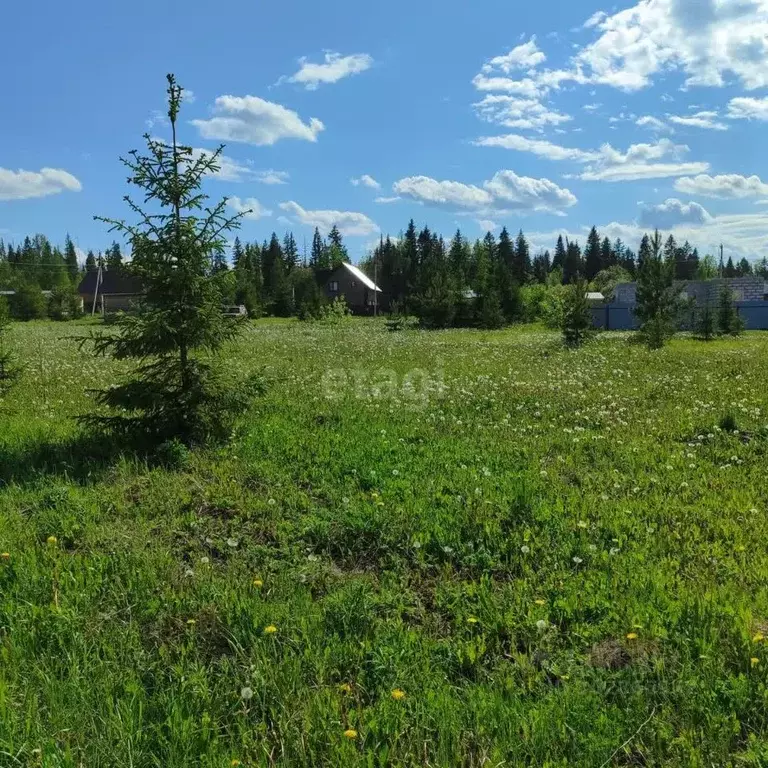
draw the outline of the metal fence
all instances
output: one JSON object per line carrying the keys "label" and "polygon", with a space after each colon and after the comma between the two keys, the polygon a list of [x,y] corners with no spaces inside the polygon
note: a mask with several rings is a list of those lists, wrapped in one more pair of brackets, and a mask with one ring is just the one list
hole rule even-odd
{"label": "metal fence", "polygon": [[[634,312],[634,304],[626,304],[612,303],[592,307],[593,325],[598,328],[606,330],[636,330],[639,324]],[[737,311],[744,321],[746,330],[768,330],[768,301],[746,301],[735,303]]]}

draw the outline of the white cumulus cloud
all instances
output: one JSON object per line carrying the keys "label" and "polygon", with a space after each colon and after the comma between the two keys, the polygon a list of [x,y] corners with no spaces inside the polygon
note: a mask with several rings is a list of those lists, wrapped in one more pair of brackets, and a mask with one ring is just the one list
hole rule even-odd
{"label": "white cumulus cloud", "polygon": [[311,118],[308,123],[303,122],[297,113],[281,105],[253,96],[239,96],[224,95],[215,99],[214,112],[215,116],[209,119],[198,119],[190,121],[199,129],[202,138],[248,143],[259,146],[270,146],[282,139],[294,139],[316,142],[319,134],[325,127],[318,118]]}
{"label": "white cumulus cloud", "polygon": [[730,100],[728,107],[728,117],[734,119],[743,119],[764,121],[768,121],[768,97],[761,98],[741,97]]}
{"label": "white cumulus cloud", "polygon": [[39,171],[12,170],[0,168],[0,200],[25,199],[42,197],[66,191],[80,192],[82,188],[80,181],[70,173],[61,169],[43,168]]}
{"label": "white cumulus cloud", "polygon": [[702,174],[694,177],[685,177],[677,179],[675,183],[675,189],[685,194],[715,198],[730,199],[741,199],[753,197],[763,197],[768,198],[768,184],[764,183],[756,174],[749,177],[736,174],[730,174],[714,176]]}
{"label": "white cumulus cloud", "polygon": [[674,129],[659,118],[652,116],[641,116],[636,121],[636,125],[658,132],[667,132],[674,133]]}
{"label": "white cumulus cloud", "polygon": [[495,174],[491,180],[483,182],[482,187],[450,180],[438,180],[424,176],[407,177],[396,182],[393,186],[394,193],[429,205],[462,211],[482,213],[499,212],[530,212],[535,211],[559,213],[578,202],[576,198],[568,189],[562,188],[550,180],[522,177],[509,170],[502,170]]}
{"label": "white cumulus cloud", "polygon": [[642,227],[652,229],[671,230],[683,224],[691,226],[701,226],[711,221],[712,217],[702,206],[694,202],[684,203],[674,198],[669,198],[665,202],[655,205],[642,205],[638,223]]}
{"label": "white cumulus cloud", "polygon": [[302,84],[309,90],[316,90],[320,84],[333,84],[346,77],[366,71],[373,65],[374,61],[369,54],[355,54],[344,56],[335,52],[326,52],[322,63],[310,62],[306,56],[299,60],[300,68],[295,74],[288,78],[288,82]]}
{"label": "white cumulus cloud", "polygon": [[227,200],[227,205],[237,213],[243,213],[245,219],[254,220],[258,220],[272,215],[272,211],[263,207],[258,200],[252,197],[242,200],[238,197],[234,196]]}
{"label": "white cumulus cloud", "polygon": [[489,73],[498,70],[506,74],[516,70],[527,70],[536,67],[546,60],[546,56],[538,47],[534,36],[526,43],[515,47],[506,54],[494,57],[483,66],[483,72]]}
{"label": "white cumulus cloud", "polygon": [[288,201],[280,204],[280,208],[292,217],[294,221],[311,228],[317,227],[322,231],[329,231],[335,224],[344,236],[361,236],[370,235],[379,231],[378,226],[364,214],[356,212],[346,212],[331,210],[306,210],[294,201]]}
{"label": "white cumulus cloud", "polygon": [[367,174],[365,174],[358,178],[353,178],[350,180],[352,185],[357,187],[361,185],[369,188],[379,190],[381,186],[373,177]]}
{"label": "white cumulus cloud", "polygon": [[660,139],[654,144],[633,144],[624,153],[605,143],[597,150],[586,150],[564,147],[548,141],[531,139],[514,134],[503,136],[487,137],[477,140],[475,144],[481,146],[499,147],[533,154],[554,161],[572,161],[588,165],[578,177],[584,180],[613,182],[689,175],[706,172],[710,164],[699,162],[678,162],[689,149],[686,145],[676,145],[667,138]]}
{"label": "white cumulus cloud", "polygon": [[718,121],[718,113],[713,111],[702,111],[688,116],[681,116],[667,115],[668,119],[675,124],[690,127],[695,127],[719,131],[727,131],[729,126],[724,123]]}
{"label": "white cumulus cloud", "polygon": [[488,122],[503,125],[510,128],[539,130],[548,125],[557,125],[570,121],[572,116],[561,113],[546,106],[536,99],[525,98],[506,95],[489,94],[473,106],[480,117]]}

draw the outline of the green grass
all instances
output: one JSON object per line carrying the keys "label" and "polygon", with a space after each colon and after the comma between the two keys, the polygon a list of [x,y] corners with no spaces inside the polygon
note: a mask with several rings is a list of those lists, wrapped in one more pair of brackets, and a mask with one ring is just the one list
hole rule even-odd
{"label": "green grass", "polygon": [[759,634],[768,635],[768,333],[707,344],[684,338],[653,354],[623,334],[608,334],[576,353],[563,350],[558,335],[530,328],[496,332],[388,333],[381,323],[357,321],[338,327],[257,322],[227,355],[236,372],[263,370],[270,384],[225,449],[179,455],[170,469],[111,449],[99,460],[82,458],[103,448],[78,435],[74,417],[91,409],[86,390],[116,380],[118,367],[80,352],[73,335],[87,333],[87,325],[32,323],[12,328],[27,367],[20,385],[0,404],[0,563],[0,766],[185,766],[385,766],[768,766],[768,651]]}

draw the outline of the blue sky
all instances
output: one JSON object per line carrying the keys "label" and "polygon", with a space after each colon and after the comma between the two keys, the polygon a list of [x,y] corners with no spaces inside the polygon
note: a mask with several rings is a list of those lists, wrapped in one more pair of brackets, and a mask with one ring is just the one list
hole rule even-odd
{"label": "blue sky", "polygon": [[301,246],[317,224],[324,232],[337,222],[356,261],[382,233],[398,235],[411,217],[449,236],[458,226],[471,239],[502,226],[525,229],[535,248],[553,247],[558,232],[583,240],[591,224],[635,247],[643,230],[656,226],[713,253],[719,242],[736,258],[768,256],[768,158],[764,145],[768,118],[768,0],[630,0],[611,7],[589,0],[528,3],[506,1],[361,3],[349,1],[260,3],[233,1],[216,4],[155,2],[107,3],[82,0],[76,4],[7,3],[0,15],[6,33],[0,55],[4,117],[0,124],[0,236],[8,240],[39,231],[61,243],[67,230],[82,250],[103,248],[113,238],[92,215],[121,216],[127,213],[121,197],[129,191],[118,156],[142,145],[141,133],[164,136],[164,75],[172,71],[191,94],[182,111],[181,140],[204,151],[226,143],[223,173],[205,182],[211,197],[229,196],[233,209],[251,209],[240,237],[257,240],[292,228]]}

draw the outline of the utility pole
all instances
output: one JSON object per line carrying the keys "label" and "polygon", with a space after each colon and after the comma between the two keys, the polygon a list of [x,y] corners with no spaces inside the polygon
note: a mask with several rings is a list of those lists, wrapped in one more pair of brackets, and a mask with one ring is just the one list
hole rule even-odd
{"label": "utility pole", "polygon": [[[95,314],[96,307],[98,295],[102,277],[102,267],[101,258],[99,258],[95,292],[94,295],[92,310],[92,318]],[[102,309],[103,307],[103,296],[102,298]]]}

